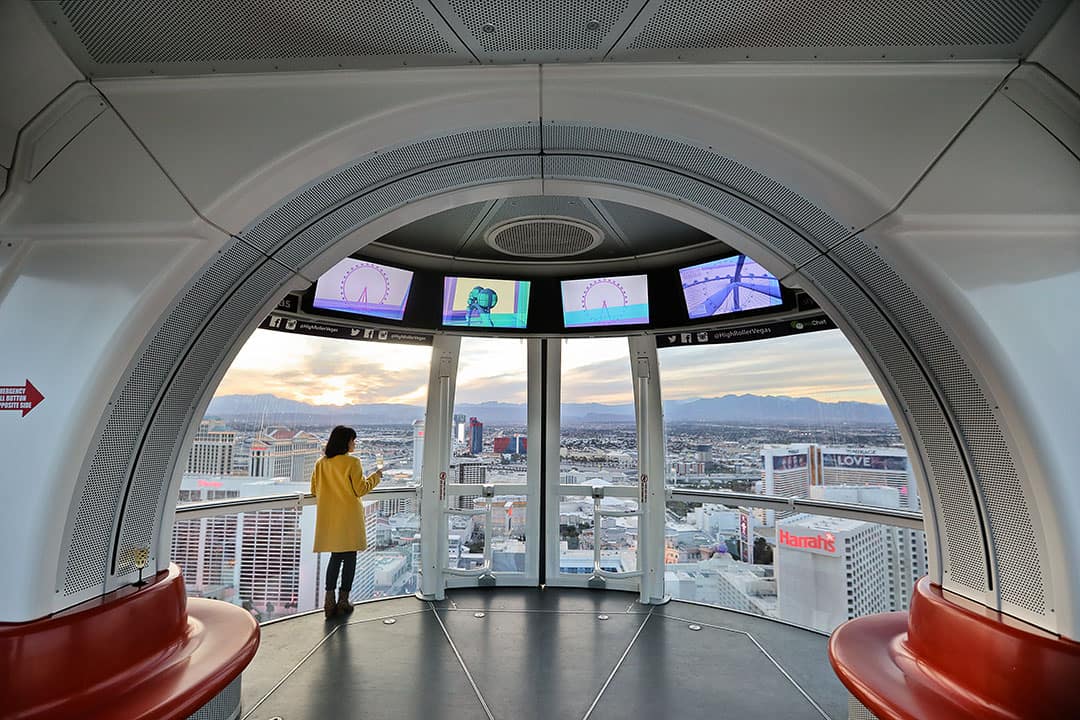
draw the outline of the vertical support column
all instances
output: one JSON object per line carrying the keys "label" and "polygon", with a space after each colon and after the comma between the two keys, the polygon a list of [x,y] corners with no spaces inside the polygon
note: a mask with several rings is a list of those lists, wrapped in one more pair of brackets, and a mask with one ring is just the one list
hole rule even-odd
{"label": "vertical support column", "polygon": [[662,403],[655,336],[629,337],[629,349],[634,391],[638,447],[639,501],[642,513],[639,520],[638,537],[641,571],[640,602],[644,604],[657,604],[665,602],[664,591],[664,526],[666,506],[666,491],[664,485],[664,437]]}
{"label": "vertical support column", "polygon": [[544,401],[550,384],[546,375],[547,361],[546,356],[549,339],[534,339],[527,340],[527,407],[528,411],[527,434],[529,448],[527,454],[528,478],[528,502],[526,514],[526,564],[527,584],[542,585],[545,581],[546,532],[547,528],[545,519],[550,506],[545,495],[546,481],[544,474],[548,465],[547,447],[550,440],[546,419],[548,408]]}
{"label": "vertical support column", "polygon": [[419,598],[427,600],[442,600],[445,596],[445,579],[441,570],[445,558],[447,534],[446,516],[443,512],[449,473],[452,418],[460,344],[460,336],[437,335],[433,344],[425,418],[425,438],[421,471],[421,572]]}
{"label": "vertical support column", "polygon": [[543,575],[540,584],[547,584],[558,578],[560,568],[559,533],[559,494],[561,458],[560,453],[561,407],[561,339],[548,339],[542,341],[542,355],[544,359],[543,375],[544,379],[543,395],[540,401],[544,410],[543,424],[544,430],[544,443],[541,449],[543,461],[541,491],[544,495],[546,509],[543,520],[545,531],[545,554],[542,561]]}

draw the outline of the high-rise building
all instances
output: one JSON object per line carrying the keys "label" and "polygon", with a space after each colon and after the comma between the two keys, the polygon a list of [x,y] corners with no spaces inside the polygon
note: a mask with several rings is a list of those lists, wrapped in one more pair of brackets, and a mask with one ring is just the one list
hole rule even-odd
{"label": "high-rise building", "polygon": [[202,420],[189,452],[186,468],[186,472],[216,475],[232,475],[233,465],[233,457],[236,445],[236,433],[226,429],[221,421]]}
{"label": "high-rise building", "polygon": [[[782,618],[828,632],[847,619],[871,613],[907,610],[916,581],[929,571],[924,531],[849,520],[802,516],[777,523],[776,562]],[[902,503],[896,488],[855,486],[815,487],[813,497],[832,501],[865,504],[897,508]]]}
{"label": "high-rise building", "polygon": [[920,504],[914,477],[905,448],[833,448],[823,447],[821,451],[822,465],[821,484],[828,486],[845,485],[882,486],[897,489],[901,509],[919,510]]}
{"label": "high-rise building", "polygon": [[[457,482],[460,484],[476,484],[480,485],[484,484],[486,477],[486,466],[480,463],[460,463],[457,467]],[[458,509],[472,509],[474,506],[474,501],[477,496],[464,496],[459,496],[457,505]]]}
{"label": "high-rise building", "polygon": [[470,453],[474,455],[480,455],[483,451],[483,424],[475,417],[469,418],[469,443]]}
{"label": "high-rise building", "polygon": [[[255,511],[175,522],[171,555],[182,569],[188,593],[193,596],[212,597],[244,605],[264,619],[315,607],[319,587],[316,557],[311,552],[314,535],[315,507]],[[309,484],[224,475],[185,474],[181,482],[180,499],[190,501],[259,496],[274,493],[305,492]]]}
{"label": "high-rise building", "polygon": [[[856,448],[819,446],[812,444],[788,444],[762,448],[762,493],[789,497],[813,497],[812,488],[834,486],[886,487],[896,489],[899,499],[899,507],[903,509],[919,509],[920,505],[914,477],[905,448]],[[762,524],[770,525],[775,512],[762,510],[757,513]],[[777,512],[774,518],[781,519],[792,514]],[[865,504],[877,504],[868,494]]]}
{"label": "high-rise building", "polygon": [[421,483],[425,432],[425,420],[415,420],[412,424],[413,448],[413,482]]}
{"label": "high-rise building", "polygon": [[713,458],[713,449],[711,445],[695,445],[694,459],[698,462],[703,463],[712,462]]}
{"label": "high-rise building", "polygon": [[493,438],[493,452],[500,454],[516,454],[523,455],[527,453],[527,437],[516,434],[512,436],[501,435]]}
{"label": "high-rise building", "polygon": [[[928,562],[925,532],[913,529],[884,526],[887,576],[885,580],[889,593],[889,610],[894,611],[907,610],[916,580],[928,573]],[[892,508],[903,508],[904,497],[895,487],[852,485],[829,485],[812,488],[811,495],[815,499]]]}
{"label": "high-rise building", "polygon": [[455,414],[453,417],[453,433],[458,442],[466,442],[466,432],[467,428],[466,421],[466,416],[463,414]]}
{"label": "high-rise building", "polygon": [[775,561],[780,618],[828,633],[850,618],[891,610],[890,603],[887,545],[889,539],[883,526],[856,520],[803,515],[777,521]]}
{"label": "high-rise building", "polygon": [[252,442],[249,464],[249,473],[250,477],[271,478],[288,478],[293,482],[309,482],[315,465],[322,452],[322,444],[317,436],[307,432],[297,432],[281,427],[270,427],[259,433]]}

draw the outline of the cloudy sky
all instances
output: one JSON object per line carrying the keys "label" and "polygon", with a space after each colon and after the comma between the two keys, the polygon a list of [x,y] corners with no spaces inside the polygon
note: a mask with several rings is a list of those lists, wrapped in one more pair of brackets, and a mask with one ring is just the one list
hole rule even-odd
{"label": "cloudy sky", "polygon": [[[420,405],[425,401],[431,348],[313,338],[258,329],[248,341],[218,388],[217,395],[264,393],[315,404],[334,405],[382,402]],[[665,399],[683,399],[745,393],[809,397],[828,402],[847,400],[877,403],[884,402],[865,366],[840,332],[835,330],[754,342],[660,350],[662,388]],[[624,403],[633,402],[627,341],[620,338],[566,340],[563,345],[563,401],[577,402]],[[495,338],[464,338],[462,347],[456,399],[460,402],[525,402],[526,341]]]}

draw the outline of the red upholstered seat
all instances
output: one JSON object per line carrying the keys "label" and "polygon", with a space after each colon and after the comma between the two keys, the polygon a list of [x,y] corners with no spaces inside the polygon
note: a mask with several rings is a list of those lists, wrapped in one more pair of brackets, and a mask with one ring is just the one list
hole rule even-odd
{"label": "red upholstered seat", "polygon": [[1039,631],[988,609],[964,606],[946,597],[939,588],[924,578],[917,583],[909,613],[892,613],[854,619],[839,627],[830,638],[829,653],[833,668],[846,687],[881,720],[1009,720],[1080,717],[1080,644]]}
{"label": "red upholstered seat", "polygon": [[224,602],[187,598],[179,568],[173,565],[142,588],[128,587],[50,617],[28,623],[0,624],[0,703],[4,719],[91,718],[126,720],[186,718],[208,702],[238,676],[257,651],[260,628],[248,612]]}

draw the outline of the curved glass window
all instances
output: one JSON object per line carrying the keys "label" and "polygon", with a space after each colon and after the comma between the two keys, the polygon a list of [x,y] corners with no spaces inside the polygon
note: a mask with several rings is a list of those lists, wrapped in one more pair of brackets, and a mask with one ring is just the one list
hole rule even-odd
{"label": "curved glass window", "polygon": [[[837,330],[744,343],[668,349],[659,352],[665,401],[666,483],[673,489],[705,489],[820,500],[912,511],[920,509],[915,479],[899,431],[872,377],[843,335]],[[828,632],[848,617],[907,608],[914,580],[927,572],[926,540],[922,531],[852,520],[748,506],[675,502],[669,502],[665,537],[666,591],[676,598],[704,602],[786,620]]]}

